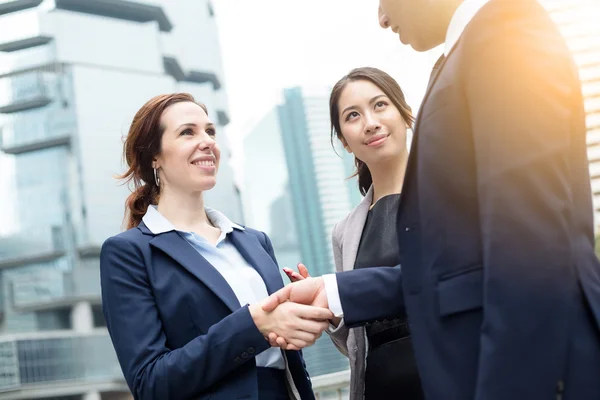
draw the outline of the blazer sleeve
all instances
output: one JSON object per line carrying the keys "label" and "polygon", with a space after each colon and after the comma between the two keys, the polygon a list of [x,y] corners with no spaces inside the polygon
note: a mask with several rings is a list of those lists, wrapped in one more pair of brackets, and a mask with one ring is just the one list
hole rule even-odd
{"label": "blazer sleeve", "polygon": [[566,334],[567,324],[560,317],[536,320],[537,316],[565,315],[573,280],[570,224],[572,219],[570,161],[572,143],[582,139],[572,135],[581,135],[573,121],[580,103],[580,91],[568,51],[547,17],[538,9],[539,4],[519,2],[519,10],[504,19],[504,23],[480,21],[479,32],[484,32],[470,49],[468,69],[463,74],[465,93],[470,111],[476,167],[483,263],[483,321],[481,327],[478,374],[475,400],[486,400],[532,397],[527,393],[510,392],[514,388],[530,388],[530,382],[546,382],[535,390],[553,395],[557,379],[553,371],[564,351],[556,346]]}
{"label": "blazer sleeve", "polygon": [[103,310],[109,332],[125,377],[135,399],[146,400],[182,400],[197,397],[231,373],[244,363],[250,361],[252,357],[241,357],[243,352],[259,354],[270,346],[254,323],[247,307],[242,307],[212,326],[206,334],[198,336],[181,348],[173,349],[168,345],[157,306],[148,277],[143,254],[139,248],[130,240],[117,236],[107,240],[102,247],[100,259]]}
{"label": "blazer sleeve", "polygon": [[402,270],[400,264],[392,267],[383,266],[364,268],[350,271],[338,272],[336,276],[345,325],[350,328],[363,325],[376,320],[399,317],[406,315],[402,283]]}
{"label": "blazer sleeve", "polygon": [[[349,333],[349,329],[342,319],[339,325],[334,328],[333,326],[325,332],[329,335],[333,343],[340,352],[348,358],[348,351],[347,342]],[[332,233],[332,244],[335,266],[337,272],[341,272],[343,269],[343,255],[342,251],[341,240],[338,236],[339,223],[334,226]]]}

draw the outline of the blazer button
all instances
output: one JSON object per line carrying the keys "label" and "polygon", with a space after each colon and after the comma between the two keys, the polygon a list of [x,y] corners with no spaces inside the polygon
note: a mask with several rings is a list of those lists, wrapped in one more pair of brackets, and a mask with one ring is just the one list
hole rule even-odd
{"label": "blazer button", "polygon": [[243,359],[247,359],[248,358],[248,354],[247,352],[243,352],[241,355],[241,356]]}
{"label": "blazer button", "polygon": [[236,357],[234,360],[235,363],[241,363],[241,361],[242,361],[240,357]]}
{"label": "blazer button", "polygon": [[409,232],[410,230],[410,228],[409,227],[405,227],[405,232]]}
{"label": "blazer button", "polygon": [[255,348],[251,347],[250,346],[247,350],[248,353],[250,354],[254,354],[255,352]]}

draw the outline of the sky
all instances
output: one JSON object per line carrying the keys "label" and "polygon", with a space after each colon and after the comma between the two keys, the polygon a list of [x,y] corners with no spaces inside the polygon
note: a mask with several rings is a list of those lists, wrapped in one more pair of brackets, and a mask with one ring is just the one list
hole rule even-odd
{"label": "sky", "polygon": [[213,0],[218,27],[225,75],[225,84],[229,101],[231,122],[225,129],[234,153],[233,167],[239,170],[243,159],[242,139],[267,112],[279,102],[284,88],[298,85],[312,90],[327,89],[353,68],[364,66],[377,67],[387,72],[398,81],[415,113],[424,94],[431,68],[443,50],[441,46],[426,53],[419,53],[401,44],[397,35],[379,27],[377,15],[378,0]]}

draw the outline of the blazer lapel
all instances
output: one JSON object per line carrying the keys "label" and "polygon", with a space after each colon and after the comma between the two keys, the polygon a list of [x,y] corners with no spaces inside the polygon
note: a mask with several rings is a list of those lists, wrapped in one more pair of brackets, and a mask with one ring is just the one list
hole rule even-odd
{"label": "blazer lapel", "polygon": [[283,281],[276,264],[255,236],[246,232],[234,229],[230,234],[232,242],[241,254],[251,266],[255,268],[262,278],[266,286],[268,294],[272,294],[283,287]]}
{"label": "blazer lapel", "polygon": [[[432,92],[436,82],[448,58],[452,54],[451,50],[449,54],[446,58],[444,54],[439,58],[434,67],[430,76],[427,89],[416,117],[411,145],[403,187],[403,193],[402,197],[406,199],[406,194],[411,185],[408,184],[412,178],[415,161],[417,155],[418,139],[419,127],[421,123],[422,113],[426,103]],[[400,201],[398,213],[398,218],[402,217],[402,212],[404,201]]]}
{"label": "blazer lapel", "polygon": [[182,237],[175,231],[172,231],[160,234],[150,241],[150,245],[162,251],[169,256],[203,283],[215,293],[232,312],[240,308],[240,305],[235,294],[227,282],[219,272],[203,257]]}
{"label": "blazer lapel", "polygon": [[353,270],[365,223],[373,197],[373,187],[371,186],[369,190],[359,205],[356,207],[348,218],[344,231],[343,242],[343,270],[346,271]]}

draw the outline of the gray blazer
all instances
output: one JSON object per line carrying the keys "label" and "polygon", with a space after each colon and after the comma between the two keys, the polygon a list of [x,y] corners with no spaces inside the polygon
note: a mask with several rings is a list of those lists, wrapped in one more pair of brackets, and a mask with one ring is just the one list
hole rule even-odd
{"label": "gray blazer", "polygon": [[[373,188],[371,187],[360,204],[355,208],[342,220],[334,226],[332,234],[333,251],[336,271],[348,271],[353,269],[363,230],[373,197]],[[349,360],[351,371],[350,394],[349,400],[364,400],[364,391],[367,345],[364,327],[352,328],[346,327],[343,322],[335,329],[328,332],[334,344]]]}

